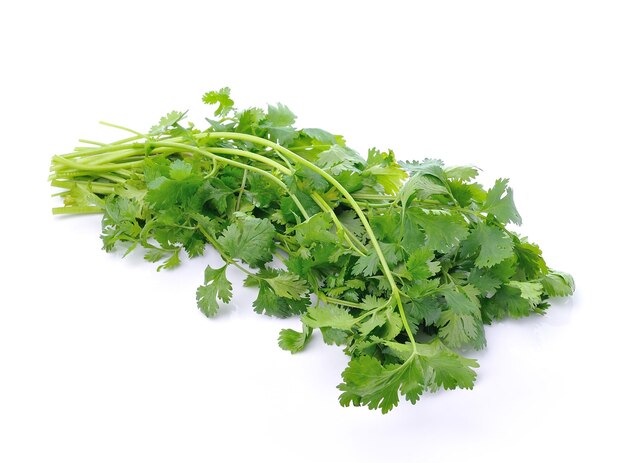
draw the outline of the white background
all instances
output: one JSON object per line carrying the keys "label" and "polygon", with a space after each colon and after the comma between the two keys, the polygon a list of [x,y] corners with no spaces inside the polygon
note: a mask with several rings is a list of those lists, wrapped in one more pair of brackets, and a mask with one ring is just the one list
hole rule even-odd
{"label": "white background", "polygon": [[[398,2],[226,2],[6,2],[0,11],[1,242],[0,339],[0,462],[55,462],[360,461],[566,461],[573,458],[624,462],[624,250],[624,187],[626,140],[626,12],[623,1],[522,1]],[[549,265],[573,273],[579,286],[574,298],[556,303],[546,316],[500,323],[487,328],[488,349],[470,355],[480,360],[479,378],[473,391],[447,391],[424,397],[415,407],[405,402],[388,414],[338,406],[336,385],[348,360],[339,349],[325,346],[317,336],[306,352],[293,356],[275,345],[279,328],[298,326],[298,320],[275,320],[251,312],[252,290],[240,288],[240,276],[232,272],[237,296],[218,318],[209,321],[195,308],[194,294],[207,260],[187,262],[177,271],[156,273],[152,264],[101,252],[98,216],[53,218],[47,171],[52,154],[70,151],[78,138],[110,140],[121,135],[96,123],[105,120],[145,130],[167,111],[191,109],[190,118],[200,121],[209,111],[199,103],[203,92],[228,85],[240,107],[283,101],[299,116],[299,127],[316,126],[344,134],[354,148],[393,148],[401,159],[442,158],[449,164],[475,164],[483,169],[485,182],[509,176],[524,223],[522,232],[541,245]]]}

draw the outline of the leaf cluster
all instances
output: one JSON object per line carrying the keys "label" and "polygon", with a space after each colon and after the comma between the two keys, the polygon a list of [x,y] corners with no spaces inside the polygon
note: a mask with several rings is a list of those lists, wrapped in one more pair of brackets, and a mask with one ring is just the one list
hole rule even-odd
{"label": "leaf cluster", "polygon": [[147,261],[159,263],[158,269],[172,269],[181,264],[182,253],[193,259],[204,254],[207,244],[218,251],[224,263],[218,268],[208,267],[196,294],[198,308],[209,318],[219,313],[221,303],[229,303],[233,296],[227,270],[234,267],[247,274],[245,285],[259,289],[253,307],[256,312],[278,317],[300,316],[303,330],[284,329],[279,336],[279,347],[294,353],[303,350],[316,330],[328,344],[341,346],[350,358],[340,386],[340,404],[381,409],[384,414],[397,405],[401,395],[414,404],[425,391],[473,387],[478,363],[462,354],[486,346],[484,326],[498,320],[545,313],[551,298],[571,295],[575,285],[570,275],[548,268],[539,247],[509,227],[522,224],[508,179],[499,179],[488,189],[477,182],[478,170],[472,166],[447,166],[438,159],[398,163],[393,151],[370,150],[365,158],[347,146],[343,137],[317,128],[295,128],[296,115],[285,105],[236,110],[228,88],[206,93],[202,101],[216,107],[204,131],[185,121],[186,112],[170,112],[145,134],[52,158],[52,184],[63,188],[64,205],[57,213],[101,212],[103,249],[142,250]]}

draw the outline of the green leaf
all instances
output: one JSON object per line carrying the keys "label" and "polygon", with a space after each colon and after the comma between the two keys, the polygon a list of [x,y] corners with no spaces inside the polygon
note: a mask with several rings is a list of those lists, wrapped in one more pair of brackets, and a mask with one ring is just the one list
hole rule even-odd
{"label": "green leaf", "polygon": [[265,278],[265,280],[271,287],[276,295],[280,297],[284,297],[290,299],[299,299],[309,291],[308,287],[306,282],[302,280],[296,275],[283,271],[277,271],[275,276],[269,278]]}
{"label": "green leaf", "polygon": [[572,276],[564,272],[551,270],[550,272],[542,278],[541,283],[547,295],[551,297],[563,297],[572,295],[575,289],[575,284]]}
{"label": "green leaf", "polygon": [[411,207],[406,210],[406,221],[414,223],[422,229],[426,237],[425,246],[432,251],[447,252],[457,245],[468,236],[468,227],[463,217],[459,214],[454,212],[450,213],[434,213],[434,211],[427,212],[419,208]]}
{"label": "green leaf", "polygon": [[383,325],[387,322],[387,318],[385,313],[381,312],[374,312],[366,321],[361,323],[360,327],[360,331],[363,336],[367,336],[369,334],[375,329]]}
{"label": "green leaf", "polygon": [[329,304],[310,307],[305,315],[303,315],[302,320],[305,324],[312,328],[328,327],[337,329],[346,330],[350,329],[356,322],[356,319],[346,310],[336,305]]}
{"label": "green leaf", "polygon": [[473,166],[456,166],[454,167],[449,167],[444,169],[445,174],[447,177],[464,181],[468,181],[475,178],[478,174],[478,169]]}
{"label": "green leaf", "polygon": [[319,212],[303,222],[289,229],[288,232],[295,232],[295,237],[298,243],[302,246],[308,247],[312,245],[316,245],[322,243],[337,243],[337,234],[331,232],[332,225],[329,214]]}
{"label": "green leaf", "polygon": [[214,113],[215,116],[224,116],[228,114],[233,108],[234,103],[230,96],[230,87],[224,87],[217,91],[211,91],[204,94],[202,99],[204,103],[209,105],[218,104],[218,106]]}
{"label": "green leaf", "polygon": [[422,358],[424,367],[433,373],[433,381],[435,387],[442,387],[445,389],[453,389],[457,388],[466,389],[473,389],[476,376],[475,368],[479,368],[476,360],[463,357],[451,351],[442,350],[431,356],[425,356]]}
{"label": "green leaf", "polygon": [[507,283],[511,287],[518,289],[522,298],[526,300],[533,305],[537,305],[541,300],[543,289],[542,283],[537,281],[532,282],[528,281],[523,282],[521,281],[511,281]]}
{"label": "green leaf", "polygon": [[236,114],[236,118],[238,122],[234,129],[235,132],[244,133],[255,134],[261,122],[266,115],[262,109],[258,108],[249,108]]}
{"label": "green leaf", "polygon": [[333,328],[327,327],[321,327],[320,331],[322,334],[323,340],[326,344],[331,345],[336,345],[338,346],[346,344],[348,337],[348,333],[345,331]]}
{"label": "green leaf", "polygon": [[529,243],[526,241],[516,241],[514,248],[515,255],[520,269],[523,273],[525,278],[529,280],[535,279],[544,274],[548,273],[548,268],[543,258],[541,249],[535,244]]}
{"label": "green leaf", "polygon": [[364,161],[356,152],[349,148],[338,145],[333,145],[327,150],[319,154],[315,164],[321,168],[334,175],[339,175],[342,171],[360,172],[359,166],[363,165]]}
{"label": "green leaf", "polygon": [[205,267],[204,285],[211,284],[217,286],[217,296],[224,302],[229,303],[232,297],[232,286],[226,275],[226,271],[227,265],[225,265],[218,269],[214,269],[210,266]]}
{"label": "green leaf", "polygon": [[387,340],[392,340],[396,338],[402,331],[403,327],[403,323],[401,318],[398,312],[394,310],[394,307],[390,307],[384,312],[385,322],[378,334],[380,338]]}
{"label": "green leaf", "polygon": [[437,181],[443,185],[446,183],[447,177],[444,169],[444,165],[442,161],[437,159],[425,159],[421,161],[400,162],[400,165],[408,172],[413,175],[425,176]]}
{"label": "green leaf", "polygon": [[307,326],[303,324],[301,333],[292,329],[282,329],[279,334],[278,343],[281,349],[289,351],[293,354],[302,351],[311,338],[312,330]]}
{"label": "green leaf", "polygon": [[309,137],[323,144],[335,144],[335,135],[321,129],[315,128],[305,128],[300,131]]}
{"label": "green leaf", "polygon": [[163,134],[168,129],[176,124],[186,116],[186,112],[172,111],[165,116],[161,118],[158,124],[152,126],[148,134],[151,136],[157,136]]}
{"label": "green leaf", "polygon": [[440,261],[433,262],[435,257],[433,252],[426,248],[420,248],[412,252],[406,264],[408,271],[414,280],[424,280],[436,274],[440,270],[441,266]]}
{"label": "green leaf", "polygon": [[205,272],[204,285],[199,286],[196,292],[196,296],[197,304],[200,309],[208,318],[216,315],[219,309],[218,298],[227,303],[232,299],[232,285],[228,280],[225,273],[227,265],[220,268],[214,269],[209,266],[206,267]]}
{"label": "green leaf", "polygon": [[485,296],[493,295],[498,288],[502,285],[503,281],[495,276],[489,269],[479,268],[471,268],[467,282],[480,290],[481,294]]}
{"label": "green leaf", "polygon": [[183,180],[187,178],[191,175],[192,169],[192,165],[182,160],[178,159],[170,163],[169,170],[169,175],[171,179],[178,180]]}
{"label": "green leaf", "polygon": [[281,297],[276,294],[270,284],[266,281],[262,279],[256,279],[259,287],[259,292],[257,297],[253,304],[255,312],[281,318],[285,318],[294,315],[301,314],[306,311],[309,301],[308,297],[304,297],[296,299]]}
{"label": "green leaf", "polygon": [[[147,185],[148,189],[145,200],[150,206],[159,211],[164,211],[173,208],[187,207],[193,202],[195,194],[203,183],[202,177],[195,175],[189,175],[183,179],[172,179],[164,177],[159,177],[151,182]],[[180,165],[175,169],[176,175],[183,175],[181,171],[183,169]]]}
{"label": "green leaf", "polygon": [[228,226],[217,240],[223,251],[232,258],[240,259],[254,267],[258,267],[272,260],[274,245],[275,230],[269,219],[261,219],[247,216]]}
{"label": "green leaf", "polygon": [[267,116],[260,125],[266,129],[272,140],[284,146],[287,146],[296,138],[297,134],[295,130],[292,126],[296,119],[296,116],[290,111],[288,107],[280,103],[275,106],[269,105],[268,106]]}
{"label": "green leaf", "polygon": [[363,223],[357,216],[353,210],[347,210],[338,214],[337,216],[342,225],[349,231],[358,238],[363,237],[366,233]]}
{"label": "green leaf", "polygon": [[376,358],[365,355],[352,359],[342,374],[344,382],[338,386],[341,391],[340,402],[343,407],[351,403],[357,406],[367,406],[371,409],[379,409],[385,414],[398,405],[400,389],[413,404],[418,400],[424,389],[424,374],[422,366],[417,356],[411,356],[404,364],[392,364],[383,366]]}
{"label": "green leaf", "polygon": [[465,358],[446,349],[435,342],[429,345],[424,345],[423,351],[428,355],[411,354],[403,363],[382,364],[377,358],[366,355],[352,358],[342,375],[343,381],[338,387],[343,392],[340,397],[340,405],[345,406],[352,404],[356,406],[367,406],[371,409],[381,409],[383,415],[398,405],[400,394],[413,404],[418,400],[426,388],[433,390],[442,387],[446,389],[461,388],[472,388],[476,374],[473,368],[479,367],[475,360]]}
{"label": "green leaf", "polygon": [[521,290],[508,285],[504,285],[498,289],[494,296],[483,301],[481,309],[483,318],[487,324],[494,320],[500,320],[508,316],[515,318],[525,317],[530,315],[533,305],[521,296]]}
{"label": "green leaf", "polygon": [[383,186],[384,192],[388,194],[395,194],[399,191],[408,175],[406,171],[396,162],[394,151],[382,152],[372,148],[368,152],[367,167],[363,173],[365,175],[369,174],[373,175],[378,183]]}
{"label": "green leaf", "polygon": [[480,348],[484,342],[484,338],[482,335],[482,325],[480,319],[480,309],[467,295],[455,290],[445,290],[444,296],[448,309],[443,311],[437,324],[439,327],[439,335],[446,345],[452,348],[458,348],[471,343],[475,348]]}
{"label": "green leaf", "polygon": [[359,257],[356,262],[352,268],[352,275],[358,275],[371,276],[378,272],[378,268],[379,258],[375,250],[370,250],[370,252],[364,256]]}
{"label": "green leaf", "polygon": [[217,302],[217,295],[218,289],[216,285],[202,285],[197,288],[196,295],[196,299],[198,308],[202,311],[202,313],[208,317],[212,317],[216,315],[219,309],[219,306]]}
{"label": "green leaf", "polygon": [[266,123],[270,124],[275,127],[280,126],[290,126],[296,121],[296,117],[294,113],[286,106],[278,102],[276,106],[268,105],[268,110],[267,114]]}
{"label": "green leaf", "polygon": [[172,253],[168,259],[161,265],[157,267],[157,271],[159,271],[163,269],[167,269],[167,270],[175,268],[179,266],[181,262],[180,259],[180,248],[176,248]]}
{"label": "green leaf", "polygon": [[437,323],[441,316],[442,311],[445,307],[439,298],[429,296],[427,297],[423,297],[413,300],[409,304],[405,305],[405,310],[408,322],[412,325],[413,331],[418,332],[420,323],[423,323],[427,326],[434,325]]}
{"label": "green leaf", "polygon": [[497,227],[480,222],[476,226],[471,232],[468,238],[464,244],[465,252],[472,254],[478,252],[475,262],[476,266],[480,268],[491,267],[499,263],[512,256],[514,247],[512,238],[502,230]]}
{"label": "green leaf", "polygon": [[422,200],[428,199],[436,195],[447,195],[448,191],[447,188],[437,183],[432,178],[425,176],[416,174],[411,177],[402,187],[398,193],[404,207],[408,207],[413,199]]}
{"label": "green leaf", "polygon": [[521,226],[522,220],[515,206],[513,198],[513,193],[512,189],[507,187],[508,183],[508,179],[498,179],[495,183],[494,187],[488,191],[483,211],[493,214],[498,220],[504,224],[511,222]]}

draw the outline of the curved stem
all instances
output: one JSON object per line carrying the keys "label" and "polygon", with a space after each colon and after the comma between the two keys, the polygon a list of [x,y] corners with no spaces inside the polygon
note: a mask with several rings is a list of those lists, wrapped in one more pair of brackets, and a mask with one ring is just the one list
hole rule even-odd
{"label": "curved stem", "polygon": [[293,172],[290,165],[287,167],[272,160],[264,156],[244,150],[227,148],[211,147],[207,147],[206,149],[211,152],[217,154],[228,154],[238,156],[242,156],[262,162],[273,167],[278,170],[282,173],[286,175],[291,175]]}
{"label": "curved stem", "polygon": [[60,156],[54,156],[53,161],[68,167],[78,170],[90,172],[91,171],[95,172],[102,171],[113,171],[129,167],[135,167],[143,164],[143,160],[138,161],[134,161],[126,163],[112,164],[90,165],[91,164],[77,162]]}
{"label": "curved stem", "polygon": [[87,214],[102,213],[103,209],[98,206],[65,206],[59,207],[52,208],[52,212],[54,215],[67,214]]}
{"label": "curved stem", "polygon": [[129,128],[122,126],[110,123],[103,121],[98,122],[102,125],[103,125],[122,130],[132,133],[138,136],[143,138],[147,138],[147,136],[146,135]]}

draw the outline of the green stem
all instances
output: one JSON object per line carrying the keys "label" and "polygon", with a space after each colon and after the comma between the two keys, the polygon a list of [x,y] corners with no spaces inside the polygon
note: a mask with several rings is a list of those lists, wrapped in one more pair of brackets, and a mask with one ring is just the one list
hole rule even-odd
{"label": "green stem", "polygon": [[114,128],[115,128],[132,133],[142,138],[147,138],[147,136],[146,135],[126,127],[110,123],[103,121],[98,122],[102,125],[108,126]]}
{"label": "green stem", "polygon": [[52,213],[55,215],[68,214],[86,214],[103,213],[103,208],[96,206],[66,206],[62,207],[57,207],[52,209]]}
{"label": "green stem", "polygon": [[85,139],[79,139],[78,141],[81,143],[89,144],[98,146],[102,147],[107,145],[104,143],[99,142]]}
{"label": "green stem", "polygon": [[51,181],[51,186],[59,188],[64,188],[67,190],[69,190],[75,186],[80,185],[85,187],[88,191],[99,194],[111,194],[115,192],[115,185],[111,183],[106,183],[87,181],[56,180]]}
{"label": "green stem", "polygon": [[242,196],[245,189],[247,178],[247,170],[244,170],[243,172],[241,186],[237,197],[235,211],[239,211]]}
{"label": "green stem", "polygon": [[100,154],[108,154],[119,151],[124,150],[135,149],[142,153],[145,152],[145,143],[133,143],[129,144],[108,145],[92,148],[87,148],[83,150],[62,154],[54,157],[60,157],[68,159],[72,158],[81,157],[92,156]]}
{"label": "green stem", "polygon": [[353,198],[357,199],[374,200],[385,200],[392,201],[396,199],[396,197],[391,195],[379,194],[378,194],[357,193],[353,194]]}
{"label": "green stem", "polygon": [[250,158],[266,164],[271,166],[278,170],[282,173],[286,175],[291,175],[293,172],[290,165],[287,167],[272,160],[264,156],[244,150],[228,148],[210,147],[205,148],[211,152],[217,154],[228,154],[238,156],[242,156]]}
{"label": "green stem", "polygon": [[363,305],[361,304],[352,302],[327,296],[323,292],[316,293],[317,297],[322,300],[326,303],[331,303],[336,305],[340,305],[344,306],[363,310]]}
{"label": "green stem", "polygon": [[82,162],[78,162],[59,156],[54,156],[52,161],[57,163],[77,170],[90,172],[109,171],[114,171],[125,168],[130,167],[135,167],[143,164],[144,160],[128,162],[129,163],[110,164],[92,165]]}

